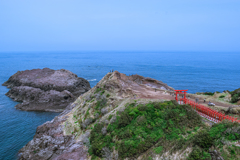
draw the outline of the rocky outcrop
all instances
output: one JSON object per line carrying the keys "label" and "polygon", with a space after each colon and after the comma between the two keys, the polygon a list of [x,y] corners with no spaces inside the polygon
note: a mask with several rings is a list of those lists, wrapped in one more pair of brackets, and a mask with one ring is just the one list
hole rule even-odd
{"label": "rocky outcrop", "polygon": [[[209,136],[203,130],[207,132],[208,128],[203,125],[200,120],[200,116],[188,106],[179,106],[176,109],[177,102],[168,100],[174,100],[172,93],[174,89],[159,81],[137,75],[127,76],[116,71],[106,75],[97,85],[87,92],[79,97],[71,104],[58,116],[51,121],[39,126],[33,139],[19,151],[19,156],[20,160],[30,159],[37,160],[43,160],[47,159],[54,160],[62,160],[105,159],[109,160],[126,159],[134,159],[139,160],[152,159],[156,160],[161,159],[169,159],[173,160],[186,159],[190,156],[202,157],[201,154],[213,159],[222,159],[222,156],[233,151],[223,151],[234,144],[221,136],[221,139],[224,143],[224,150],[221,152],[217,146],[207,152],[206,148],[203,150],[195,145],[203,146],[201,144],[211,147],[212,141],[212,137],[209,141]],[[227,135],[238,133],[239,126],[231,127],[226,132]],[[130,138],[135,138],[143,148],[135,148],[139,146]],[[128,156],[128,149],[139,153]],[[153,135],[154,126],[162,130]],[[183,130],[174,128],[185,125]],[[132,128],[127,125],[130,124],[137,124]],[[150,104],[159,104],[154,107]],[[165,121],[164,117],[170,120]],[[129,127],[127,130],[122,127]],[[150,130],[146,134],[145,130]],[[130,118],[136,116],[136,119]],[[181,112],[186,109],[185,113]],[[157,142],[153,139],[157,138]],[[125,157],[121,156],[125,153]],[[159,137],[156,136],[163,135]]]}
{"label": "rocky outcrop", "polygon": [[87,157],[87,151],[86,146],[85,148],[82,142],[80,142],[76,143],[74,135],[64,135],[63,132],[63,127],[65,127],[61,124],[67,119],[66,113],[67,115],[75,105],[76,104],[70,104],[63,113],[56,117],[51,121],[44,124],[38,127],[35,135],[33,139],[25,146],[20,150],[19,159],[44,160],[50,159],[59,160],[59,159],[63,160],[74,159],[81,160],[85,160]]}
{"label": "rocky outcrop", "polygon": [[[116,116],[114,116],[110,119],[108,119],[110,113],[124,110],[124,105],[129,101],[134,101],[134,98],[137,99],[145,98],[158,100],[159,99],[166,99],[173,98],[169,93],[174,89],[158,80],[147,78],[137,75],[127,76],[116,71],[112,73],[109,73],[92,89],[78,98],[71,104],[58,116],[51,121],[39,126],[33,139],[19,151],[19,157],[21,160],[30,159],[43,160],[41,159],[66,160],[68,159],[77,160],[89,159],[88,150],[90,143],[89,138],[91,129],[95,124],[97,119],[107,124],[116,121]],[[99,104],[99,112],[94,113],[93,109]],[[107,132],[107,128],[103,128],[101,132],[105,133]]]}
{"label": "rocky outcrop", "polygon": [[75,106],[74,104],[70,104],[62,114],[56,117],[51,121],[44,124],[38,127],[35,135],[33,139],[25,146],[20,150],[19,158],[22,159],[31,159],[35,160],[46,159],[63,159],[61,160],[74,159],[84,160],[86,159],[87,151],[83,144],[81,143],[74,143],[75,141],[74,137],[76,136],[71,135],[67,135],[66,137],[63,133],[63,128],[62,123],[67,120],[65,119],[67,118],[66,114],[70,112],[73,107]]}
{"label": "rocky outcrop", "polygon": [[3,85],[11,89],[5,94],[11,98],[15,101],[23,102],[15,106],[18,109],[30,111],[48,111],[61,112],[72,102],[80,95],[86,92],[91,89],[90,85],[88,81],[67,70],[62,69],[60,70],[54,70],[47,68],[42,69],[36,69],[23,71],[19,71],[8,79]]}

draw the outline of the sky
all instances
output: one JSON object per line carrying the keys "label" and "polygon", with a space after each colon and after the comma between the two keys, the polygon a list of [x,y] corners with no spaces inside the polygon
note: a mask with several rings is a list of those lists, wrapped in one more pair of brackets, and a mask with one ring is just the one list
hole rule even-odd
{"label": "sky", "polygon": [[224,51],[240,52],[240,0],[0,0],[0,52],[44,51],[124,51]]}

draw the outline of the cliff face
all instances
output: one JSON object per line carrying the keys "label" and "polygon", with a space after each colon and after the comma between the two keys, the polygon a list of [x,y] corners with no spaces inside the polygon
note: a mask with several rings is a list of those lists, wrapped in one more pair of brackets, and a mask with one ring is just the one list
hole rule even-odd
{"label": "cliff face", "polygon": [[90,85],[88,81],[84,79],[79,77],[71,72],[63,69],[61,70],[54,70],[47,68],[42,69],[37,69],[22,71],[18,72],[9,78],[3,85],[11,89],[5,94],[15,101],[23,102],[15,106],[18,109],[31,111],[51,111],[60,112],[64,110],[68,104],[72,102],[80,95],[86,92],[91,89]]}
{"label": "cliff face", "polygon": [[109,73],[93,88],[78,98],[63,111],[62,114],[56,117],[50,122],[48,122],[38,127],[34,138],[25,146],[19,151],[20,159],[87,159],[88,155],[88,149],[90,144],[89,137],[92,129],[97,122],[102,121],[108,123],[116,118],[114,115],[111,120],[107,120],[110,114],[116,114],[117,111],[123,111],[125,108],[125,104],[132,102],[136,100],[140,103],[147,103],[151,99],[154,101],[164,101],[159,99],[173,99],[173,97],[168,93],[174,89],[159,81],[149,78],[145,78],[139,75],[127,76],[116,71],[112,73]]}
{"label": "cliff face", "polygon": [[[19,155],[20,159],[34,159],[38,160],[42,159],[65,160],[71,159],[75,160],[96,159],[101,159],[103,158],[109,160],[126,159],[167,159],[171,160],[176,159],[199,159],[203,157],[206,159],[223,159],[222,155],[231,157],[231,150],[240,151],[240,149],[235,149],[236,145],[233,140],[240,140],[240,137],[234,135],[240,134],[240,128],[238,124],[221,123],[210,128],[203,123],[201,117],[187,105],[178,105],[171,94],[174,89],[161,82],[150,78],[145,78],[139,75],[127,76],[116,71],[106,75],[95,87],[79,97],[71,104],[58,116],[51,121],[39,126],[33,139],[19,151]],[[220,147],[225,148],[223,151]],[[238,156],[238,153],[233,156]]]}

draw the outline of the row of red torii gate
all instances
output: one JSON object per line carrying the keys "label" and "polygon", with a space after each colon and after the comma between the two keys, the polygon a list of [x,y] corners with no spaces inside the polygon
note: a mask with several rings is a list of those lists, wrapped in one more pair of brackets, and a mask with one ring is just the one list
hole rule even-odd
{"label": "row of red torii gate", "polygon": [[[175,95],[176,95],[175,99],[178,103],[179,101],[179,100],[185,104],[189,104],[197,113],[206,118],[216,123],[217,123],[225,119],[233,122],[237,122],[240,123],[240,119],[239,121],[238,119],[224,114],[203,105],[195,102],[191,100],[186,98],[186,94],[188,90],[175,90]],[[183,94],[184,96],[178,100],[178,96],[179,94]]]}

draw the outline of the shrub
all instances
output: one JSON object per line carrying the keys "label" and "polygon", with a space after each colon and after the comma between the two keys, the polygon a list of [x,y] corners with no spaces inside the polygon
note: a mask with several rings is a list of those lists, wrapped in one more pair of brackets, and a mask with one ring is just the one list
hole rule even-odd
{"label": "shrub", "polygon": [[95,108],[96,109],[100,111],[103,107],[105,107],[107,103],[107,99],[103,96],[102,98],[97,101]]}
{"label": "shrub", "polygon": [[106,92],[105,91],[106,90],[101,91],[100,95],[102,95]]}
{"label": "shrub", "polygon": [[224,98],[225,96],[226,95],[223,95],[219,96],[219,98]]}
{"label": "shrub", "polygon": [[231,100],[232,103],[236,103],[238,100],[240,96],[240,88],[238,89],[237,89],[231,92],[230,93],[232,97]]}
{"label": "shrub", "polygon": [[148,107],[145,105],[140,105],[137,107],[139,111],[146,111]]}
{"label": "shrub", "polygon": [[110,116],[109,114],[108,120],[111,120],[112,116],[113,117],[112,113]]}
{"label": "shrub", "polygon": [[171,101],[174,105],[178,105],[178,102],[175,100],[171,100]]}
{"label": "shrub", "polygon": [[156,154],[160,154],[163,150],[163,147],[161,146],[157,147],[154,149],[154,151]]}
{"label": "shrub", "polygon": [[194,147],[188,158],[188,160],[211,160],[212,159],[210,154],[204,151],[200,148],[197,146],[195,147]]}
{"label": "shrub", "polygon": [[213,96],[215,94],[212,92],[204,92],[204,95],[208,95]]}
{"label": "shrub", "polygon": [[131,118],[128,113],[124,112],[122,112],[121,114],[120,112],[120,117],[118,121],[118,124],[119,128],[127,126],[129,123],[130,125],[131,119]]}
{"label": "shrub", "polygon": [[228,121],[224,121],[218,124],[214,124],[209,132],[210,136],[217,140],[218,139],[222,138],[226,138],[228,140],[240,140],[240,128],[238,123],[233,123]]}
{"label": "shrub", "polygon": [[235,90],[231,92],[230,91],[231,96],[236,95],[234,94],[239,94],[240,92],[240,88]]}
{"label": "shrub", "polygon": [[[193,128],[201,125],[201,119],[199,115],[191,109],[191,107],[187,105],[181,105],[175,104],[171,101],[167,101],[163,103],[150,103],[145,105],[141,105],[135,106],[135,103],[127,105],[125,110],[119,113],[115,120],[110,123],[107,128],[107,134],[104,129],[104,136],[102,132],[103,124],[96,125],[91,132],[90,141],[92,146],[89,150],[90,154],[100,157],[104,157],[101,151],[104,147],[109,147],[110,151],[114,145],[118,151],[120,160],[129,157],[135,157],[140,154],[144,152],[161,140],[167,146],[175,143],[168,143],[165,141],[171,142],[175,142],[179,143],[178,148],[181,148],[185,143],[180,135],[185,133],[185,130],[189,127]],[[154,152],[160,153],[166,147],[162,145],[164,147],[157,147]]]}
{"label": "shrub", "polygon": [[232,104],[233,103],[236,103],[238,101],[239,95],[238,94],[234,94],[231,99]]}
{"label": "shrub", "polygon": [[95,125],[94,128],[91,132],[90,136],[91,150],[90,148],[89,153],[92,153],[97,156],[102,157],[102,151],[103,147],[108,146],[109,146],[111,142],[111,138],[110,140],[109,136],[105,136],[102,134],[102,130],[104,126],[102,123],[99,123]]}
{"label": "shrub", "polygon": [[101,90],[101,88],[97,88],[95,92],[96,93],[100,92]]}
{"label": "shrub", "polygon": [[204,149],[207,149],[213,145],[213,139],[210,135],[206,130],[204,130],[199,132],[198,132],[196,136],[195,137],[194,144],[199,146],[200,147]]}

